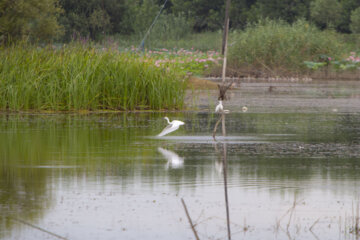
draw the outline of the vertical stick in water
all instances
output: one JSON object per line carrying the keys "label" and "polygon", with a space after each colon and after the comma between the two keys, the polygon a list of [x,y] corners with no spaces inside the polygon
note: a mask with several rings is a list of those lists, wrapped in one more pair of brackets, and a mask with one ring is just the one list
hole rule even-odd
{"label": "vertical stick in water", "polygon": [[[222,52],[224,56],[222,74],[222,87],[219,87],[220,93],[220,100],[224,100],[225,98],[225,93],[228,88],[225,88],[226,69],[227,57],[227,44],[228,40],[229,20],[230,0],[226,0],[226,12],[225,16],[224,33]],[[227,182],[227,149],[226,142],[224,142],[223,145],[223,166],[224,182],[225,202],[226,206],[227,224],[228,239],[231,240],[230,222],[229,207],[228,201]],[[225,116],[224,112],[223,111],[222,116],[222,134],[225,138],[226,135]],[[225,91],[222,95],[221,91]]]}
{"label": "vertical stick in water", "polygon": [[228,34],[229,22],[229,18],[228,18],[224,21],[226,22],[225,29],[225,35],[224,39],[225,37],[224,46],[224,57],[223,61],[222,76],[222,83],[224,86],[226,74],[227,55],[227,48]]}
{"label": "vertical stick in water", "polygon": [[226,135],[225,119],[225,115],[223,112],[222,115],[222,134],[224,138]]}
{"label": "vertical stick in water", "polygon": [[[228,197],[227,186],[227,145],[225,141],[223,144],[223,166],[224,184],[225,202],[226,208],[227,226],[228,239],[231,240],[230,220],[229,207]],[[226,134],[225,129],[225,115],[223,112],[222,116],[222,120],[223,136],[227,135]]]}
{"label": "vertical stick in water", "polygon": [[228,30],[228,24],[227,26],[229,18],[230,4],[231,0],[226,0],[225,14],[224,29],[223,37],[222,48],[222,52],[221,52],[224,56],[225,52],[225,48],[227,44],[227,36],[228,32],[229,28]]}

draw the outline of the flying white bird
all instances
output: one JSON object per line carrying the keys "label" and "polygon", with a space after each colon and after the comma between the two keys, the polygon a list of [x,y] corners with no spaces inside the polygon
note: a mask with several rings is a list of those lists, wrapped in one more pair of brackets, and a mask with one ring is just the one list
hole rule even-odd
{"label": "flying white bird", "polygon": [[170,122],[168,117],[163,118],[166,119],[169,125],[163,129],[161,133],[156,136],[161,137],[172,132],[176,130],[181,126],[179,125],[184,125],[185,123],[181,121],[177,120],[174,120]]}
{"label": "flying white bird", "polygon": [[228,113],[231,111],[227,110],[224,110],[222,103],[222,100],[219,100],[219,104],[216,106],[215,111],[217,113]]}
{"label": "flying white bird", "polygon": [[158,150],[168,161],[166,165],[167,170],[169,167],[174,168],[180,168],[182,167],[184,162],[184,158],[180,157],[175,152],[158,147]]}

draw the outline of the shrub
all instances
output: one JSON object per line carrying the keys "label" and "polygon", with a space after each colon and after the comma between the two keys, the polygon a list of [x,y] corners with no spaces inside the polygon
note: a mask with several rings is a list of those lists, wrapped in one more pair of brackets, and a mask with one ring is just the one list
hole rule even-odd
{"label": "shrub", "polygon": [[244,31],[234,35],[230,42],[235,42],[229,48],[229,63],[236,67],[240,67],[249,66],[254,69],[266,69],[272,71],[278,71],[277,74],[285,70],[296,71],[301,71],[305,69],[303,62],[308,60],[312,60],[316,61],[320,57],[324,55],[330,56],[334,58],[340,56],[343,44],[335,33],[330,31],[326,31],[322,32],[315,27],[304,21],[300,20],[292,25],[279,21],[266,20],[256,24],[248,26]]}

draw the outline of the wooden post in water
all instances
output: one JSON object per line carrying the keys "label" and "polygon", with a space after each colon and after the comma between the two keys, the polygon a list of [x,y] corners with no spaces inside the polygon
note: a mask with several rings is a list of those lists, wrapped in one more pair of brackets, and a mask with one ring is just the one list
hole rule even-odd
{"label": "wooden post in water", "polygon": [[229,16],[230,6],[231,0],[226,0],[225,17],[224,25],[224,29],[222,45],[222,52],[221,50],[222,55],[225,55],[225,50],[227,43],[227,38],[229,27]]}
{"label": "wooden post in water", "polygon": [[229,22],[229,18],[228,18],[225,20],[226,24],[224,32],[224,38],[225,38],[224,42],[225,46],[224,47],[224,51],[223,55],[224,57],[223,61],[222,76],[222,82],[223,86],[225,83],[226,73],[227,57],[227,50],[228,34]]}
{"label": "wooden post in water", "polygon": [[[226,0],[226,5],[225,14],[223,42],[222,49],[222,53],[224,57],[223,63],[222,74],[222,85],[219,89],[220,93],[219,100],[225,100],[225,96],[226,90],[230,87],[232,83],[230,84],[226,87],[225,84],[226,75],[227,55],[228,36],[229,26],[229,18],[230,4],[230,0]],[[228,239],[231,240],[230,220],[229,207],[227,187],[227,146],[225,141],[223,144],[223,163],[224,185],[225,203],[226,207],[227,227]],[[222,114],[222,134],[225,138],[226,134],[225,118],[225,114],[223,111]]]}
{"label": "wooden post in water", "polygon": [[224,184],[224,188],[225,200],[226,210],[227,228],[228,239],[231,240],[231,233],[230,222],[229,203],[228,199],[227,176],[227,145],[225,141],[223,144],[223,166]]}

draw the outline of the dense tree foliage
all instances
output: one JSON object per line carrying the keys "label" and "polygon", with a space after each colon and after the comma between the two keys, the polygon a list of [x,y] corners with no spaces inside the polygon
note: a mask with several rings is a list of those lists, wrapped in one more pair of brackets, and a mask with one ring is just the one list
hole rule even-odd
{"label": "dense tree foliage", "polygon": [[53,37],[62,35],[63,31],[63,27],[58,23],[57,19],[62,11],[62,9],[58,4],[57,0],[0,0],[0,42],[6,42],[20,40],[25,38],[32,40],[43,40],[47,41],[53,39]]}
{"label": "dense tree foliage", "polygon": [[352,32],[356,33],[360,33],[360,7],[351,12],[351,21],[350,28]]}
{"label": "dense tree foliage", "polygon": [[316,23],[324,28],[335,28],[339,25],[343,11],[342,6],[337,0],[316,0],[311,3],[310,11],[311,15],[311,17],[315,22]]}
{"label": "dense tree foliage", "polygon": [[[98,39],[105,35],[113,35],[117,34],[126,35],[143,35],[146,31],[165,2],[167,3],[154,31],[171,31],[173,35],[185,34],[185,30],[196,32],[221,30],[223,24],[225,0],[85,0],[0,0],[0,37],[3,42],[7,39],[20,39],[28,36],[33,40],[49,41],[63,35],[61,41],[68,41],[76,37]],[[231,0],[230,27],[234,29],[243,29],[250,23],[255,23],[262,19],[281,19],[290,24],[300,19],[304,19],[312,22],[322,29],[327,28],[335,29],[340,32],[350,33],[351,31],[358,32],[356,22],[359,14],[354,10],[360,7],[360,0]]]}

